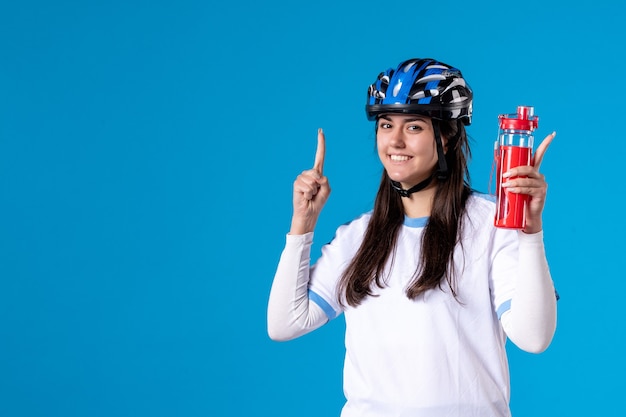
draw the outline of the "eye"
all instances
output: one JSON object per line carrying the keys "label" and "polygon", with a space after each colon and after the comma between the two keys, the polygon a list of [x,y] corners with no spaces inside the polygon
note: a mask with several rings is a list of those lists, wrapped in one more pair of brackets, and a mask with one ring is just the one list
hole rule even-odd
{"label": "eye", "polygon": [[408,125],[407,128],[409,131],[418,132],[423,130],[423,129],[420,125],[416,124],[410,124],[412,125]]}
{"label": "eye", "polygon": [[384,123],[379,123],[379,128],[382,129],[387,129],[391,128],[391,124],[390,123],[382,122]]}

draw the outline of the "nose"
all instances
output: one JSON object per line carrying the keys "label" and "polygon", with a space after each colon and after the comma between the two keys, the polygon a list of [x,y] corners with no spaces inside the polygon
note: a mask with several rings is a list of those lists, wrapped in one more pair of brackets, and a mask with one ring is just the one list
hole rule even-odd
{"label": "nose", "polygon": [[392,131],[391,133],[390,131],[390,144],[394,147],[398,148],[402,148],[405,146],[404,133],[402,129],[400,128],[394,127]]}

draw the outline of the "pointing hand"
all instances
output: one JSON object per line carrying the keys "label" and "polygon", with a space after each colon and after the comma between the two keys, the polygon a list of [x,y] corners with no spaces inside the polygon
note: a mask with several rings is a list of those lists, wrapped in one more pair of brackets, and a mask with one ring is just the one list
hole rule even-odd
{"label": "pointing hand", "polygon": [[323,174],[323,170],[325,155],[325,136],[321,128],[318,131],[318,141],[314,164],[312,169],[303,171],[295,180],[293,188],[293,213],[290,234],[302,234],[314,231],[319,215],[331,192],[328,180]]}

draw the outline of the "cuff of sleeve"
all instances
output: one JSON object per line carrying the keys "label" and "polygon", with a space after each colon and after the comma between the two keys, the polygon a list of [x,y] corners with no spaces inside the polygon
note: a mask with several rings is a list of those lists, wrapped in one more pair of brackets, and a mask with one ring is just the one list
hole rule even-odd
{"label": "cuff of sleeve", "polygon": [[295,235],[287,234],[286,237],[286,244],[289,245],[295,245],[295,246],[308,244],[312,243],[313,239],[313,232],[309,232],[301,235]]}
{"label": "cuff of sleeve", "polygon": [[523,231],[519,231],[518,234],[520,244],[521,243],[526,243],[530,244],[537,243],[543,243],[543,230],[539,231],[539,232],[531,234],[524,233]]}

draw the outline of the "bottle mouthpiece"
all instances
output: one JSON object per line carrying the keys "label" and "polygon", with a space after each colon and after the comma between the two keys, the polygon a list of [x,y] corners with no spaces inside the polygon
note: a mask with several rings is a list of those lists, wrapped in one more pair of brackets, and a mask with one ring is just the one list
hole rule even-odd
{"label": "bottle mouthpiece", "polygon": [[538,126],[538,117],[534,115],[534,107],[530,106],[517,106],[517,113],[513,114],[503,114],[498,116],[500,123],[500,129],[513,130],[519,130],[534,131]]}

